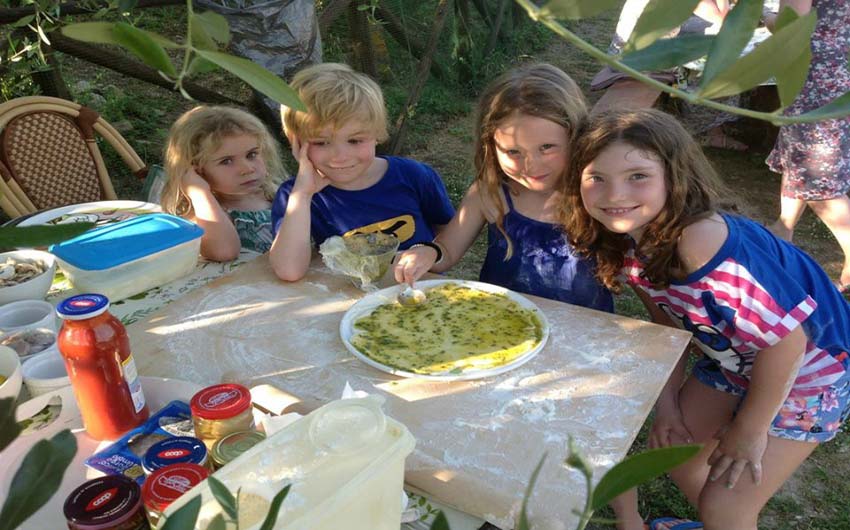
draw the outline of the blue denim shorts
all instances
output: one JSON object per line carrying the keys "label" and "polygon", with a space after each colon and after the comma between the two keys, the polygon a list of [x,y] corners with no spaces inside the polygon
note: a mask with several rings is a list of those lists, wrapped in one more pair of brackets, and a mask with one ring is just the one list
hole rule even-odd
{"label": "blue denim shorts", "polygon": [[[850,371],[846,371],[838,381],[824,388],[818,394],[808,397],[788,397],[782,405],[769,430],[770,435],[791,440],[818,443],[829,441],[837,435],[841,426],[850,416]],[[743,398],[746,394],[747,388],[731,381],[720,367],[718,363],[704,356],[694,366],[692,374],[698,381],[714,389]]]}

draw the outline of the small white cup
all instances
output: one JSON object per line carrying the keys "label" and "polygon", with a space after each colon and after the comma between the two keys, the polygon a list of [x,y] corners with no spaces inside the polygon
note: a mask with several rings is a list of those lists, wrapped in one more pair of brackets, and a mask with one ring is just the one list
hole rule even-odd
{"label": "small white cup", "polygon": [[51,330],[55,333],[57,329],[56,322],[56,315],[54,307],[51,303],[40,300],[24,300],[9,303],[0,307],[0,333],[7,333],[28,328],[46,328]]}
{"label": "small white cup", "polygon": [[67,374],[64,358],[57,351],[53,350],[38,354],[29,359],[22,367],[23,382],[32,397],[63,388],[70,385],[70,380]]}

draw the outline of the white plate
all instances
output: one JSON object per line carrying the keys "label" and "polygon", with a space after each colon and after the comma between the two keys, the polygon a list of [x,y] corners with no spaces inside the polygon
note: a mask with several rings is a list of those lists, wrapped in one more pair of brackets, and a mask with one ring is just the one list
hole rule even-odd
{"label": "white plate", "polygon": [[[28,418],[43,409],[55,395],[61,399],[62,407],[57,419],[40,430],[19,436],[13,443],[4,450],[0,459],[0,499],[6,499],[12,479],[25,455],[34,444],[40,440],[49,438],[66,428],[73,432],[77,441],[77,452],[65,474],[59,489],[44,506],[17,528],[21,530],[37,530],[67,528],[67,524],[63,514],[63,505],[66,498],[75,488],[87,480],[103,474],[85,466],[84,461],[98,450],[110,444],[92,439],[85,433],[71,386],[39,396],[19,405],[16,416],[17,421]],[[140,377],[147,403],[152,414],[173,400],[181,400],[188,403],[191,398],[202,387],[197,384],[180,380],[151,377]]]}
{"label": "white plate", "polygon": [[112,223],[142,215],[161,211],[161,207],[156,204],[139,201],[117,200],[113,201],[100,201],[59,207],[35,214],[21,221],[17,226],[29,226],[49,224],[63,224],[75,222],[94,222],[97,226]]}
{"label": "white plate", "polygon": [[378,306],[394,302],[405,286],[399,285],[383,289],[367,295],[352,306],[345,314],[340,324],[340,334],[343,342],[348,350],[359,359],[373,367],[388,373],[404,377],[448,381],[470,380],[493,376],[509,371],[527,362],[543,349],[549,337],[549,324],[543,312],[532,302],[524,296],[503,287],[481,282],[460,280],[439,279],[416,282],[416,287],[424,291],[435,286],[451,283],[488,292],[505,295],[525,309],[533,311],[541,322],[543,336],[537,346],[505,365],[486,369],[468,369],[458,373],[440,373],[424,375],[410,372],[382,364],[359,351],[350,341],[355,332],[354,323],[357,319],[370,313]]}

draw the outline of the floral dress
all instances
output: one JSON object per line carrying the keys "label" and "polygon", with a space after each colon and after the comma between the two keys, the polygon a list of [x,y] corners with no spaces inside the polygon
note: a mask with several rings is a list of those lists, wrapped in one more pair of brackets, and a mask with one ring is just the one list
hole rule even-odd
{"label": "floral dress", "polygon": [[[827,200],[839,197],[850,191],[850,117],[825,121],[782,126],[775,145],[766,161],[771,171],[784,174],[782,196],[807,200]],[[850,90],[850,69],[848,65],[848,53],[850,49],[850,3],[846,0],[814,0],[813,8],[817,10],[817,24],[811,39],[812,61],[805,84],[793,104],[785,110],[785,115],[798,115],[825,105]]]}
{"label": "floral dress", "polygon": [[241,242],[242,248],[261,253],[265,253],[269,250],[274,238],[271,228],[271,209],[253,211],[231,210],[228,213],[235,226]]}

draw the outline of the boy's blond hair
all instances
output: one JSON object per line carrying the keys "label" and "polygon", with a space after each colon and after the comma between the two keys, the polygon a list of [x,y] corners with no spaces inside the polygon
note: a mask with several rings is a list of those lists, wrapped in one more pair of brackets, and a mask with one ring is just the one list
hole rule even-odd
{"label": "boy's blond hair", "polygon": [[347,65],[338,63],[323,63],[304,68],[294,76],[290,85],[295,90],[306,107],[308,112],[297,111],[282,104],[281,109],[284,132],[288,138],[296,137],[302,140],[315,136],[324,128],[329,126],[335,130],[352,121],[358,121],[374,134],[379,144],[388,138],[386,111],[382,93],[377,83],[364,74],[355,71]]}
{"label": "boy's blond hair", "polygon": [[191,168],[204,165],[227,137],[244,134],[256,137],[259,145],[259,153],[266,165],[267,173],[263,188],[267,199],[273,199],[278,186],[285,176],[283,165],[278,144],[264,124],[255,116],[241,109],[224,106],[198,106],[181,115],[170,129],[164,155],[164,167],[167,178],[160,201],[164,211],[187,218],[193,215],[192,203],[183,190],[182,178]]}

